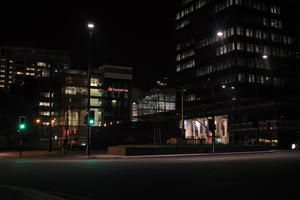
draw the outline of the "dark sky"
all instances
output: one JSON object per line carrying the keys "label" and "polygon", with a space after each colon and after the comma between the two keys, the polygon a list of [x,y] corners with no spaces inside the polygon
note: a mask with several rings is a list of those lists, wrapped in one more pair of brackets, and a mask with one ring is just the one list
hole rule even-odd
{"label": "dark sky", "polygon": [[72,68],[85,68],[88,61],[88,32],[85,25],[89,21],[93,21],[97,26],[94,34],[93,53],[93,67],[97,67],[104,63],[129,66],[134,67],[134,82],[136,86],[145,87],[149,86],[156,80],[166,76],[171,77],[174,71],[173,62],[173,51],[174,53],[173,41],[174,1],[163,0],[149,1],[151,0],[127,1],[110,1],[99,0],[97,1],[62,1],[58,2],[52,1],[10,1],[1,10],[0,16],[1,20],[1,42],[27,44],[38,47],[67,50],[72,54]]}

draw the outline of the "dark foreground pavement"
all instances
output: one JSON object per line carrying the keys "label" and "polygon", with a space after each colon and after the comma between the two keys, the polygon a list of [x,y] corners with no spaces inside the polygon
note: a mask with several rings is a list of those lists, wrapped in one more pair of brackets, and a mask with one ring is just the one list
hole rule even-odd
{"label": "dark foreground pavement", "polygon": [[260,199],[264,198],[269,199],[278,198],[287,199],[299,197],[299,187],[300,151],[275,151],[271,152],[236,153],[211,155],[177,155],[126,157],[115,157],[104,154],[93,155],[89,158],[79,154],[75,154],[67,156],[54,156],[50,157],[44,156],[16,158],[0,157],[0,184],[24,188],[37,191],[46,191],[52,194],[59,194],[69,199],[123,199],[127,198],[134,199],[188,199],[192,198],[202,199],[206,198],[215,199]]}

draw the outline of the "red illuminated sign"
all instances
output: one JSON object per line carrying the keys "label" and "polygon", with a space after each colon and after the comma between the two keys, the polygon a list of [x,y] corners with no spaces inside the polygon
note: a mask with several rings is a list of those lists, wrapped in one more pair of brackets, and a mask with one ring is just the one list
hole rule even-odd
{"label": "red illuminated sign", "polygon": [[107,90],[107,91],[112,92],[128,92],[128,89],[121,89],[113,88],[109,87]]}

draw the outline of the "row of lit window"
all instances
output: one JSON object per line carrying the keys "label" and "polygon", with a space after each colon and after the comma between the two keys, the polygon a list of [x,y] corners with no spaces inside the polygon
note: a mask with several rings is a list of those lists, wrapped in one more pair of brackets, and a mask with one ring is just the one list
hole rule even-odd
{"label": "row of lit window", "polygon": [[182,29],[183,28],[190,24],[190,20],[188,19],[182,21],[178,23],[177,22],[175,29],[176,27],[176,30]]}
{"label": "row of lit window", "polygon": [[[3,78],[7,77],[3,74],[0,74],[1,79],[2,78]],[[8,76],[9,79],[12,79],[12,76]]]}
{"label": "row of lit window", "polygon": [[283,86],[285,83],[285,82],[284,78],[276,77],[265,76],[254,74],[243,74],[239,73],[238,76],[238,82],[242,82],[255,83],[267,85]]}
{"label": "row of lit window", "polygon": [[[259,10],[266,11],[268,10],[268,5],[260,1],[256,0],[225,0],[216,5],[215,10],[216,14],[217,13],[231,6],[236,5],[245,5],[245,6]],[[281,11],[280,7],[276,5],[271,5],[270,8],[270,12],[277,15],[280,15]]]}
{"label": "row of lit window", "polygon": [[90,100],[90,106],[102,106],[102,101],[100,99],[96,99],[92,98]]}
{"label": "row of lit window", "polygon": [[[50,116],[50,111],[43,111],[39,112],[39,115],[44,116]],[[54,113],[54,112],[52,112],[51,114],[53,117]]]}
{"label": "row of lit window", "polygon": [[227,29],[223,31],[222,30],[223,35],[221,37],[216,34],[213,35],[215,36],[208,37],[204,39],[199,41],[197,47],[200,48],[210,45],[220,40],[223,40],[234,35],[235,33],[235,28],[231,27],[232,28]]}
{"label": "row of lit window", "polygon": [[[39,106],[46,107],[50,107],[50,102],[39,102]],[[53,102],[52,105],[53,107]]]}
{"label": "row of lit window", "polygon": [[[147,114],[152,114],[156,112],[162,112],[166,111],[175,110],[175,102],[157,102],[155,101],[150,103],[148,102],[144,102],[142,101],[138,103],[138,111],[139,113],[144,115]],[[143,113],[140,113],[141,112]]]}
{"label": "row of lit window", "polygon": [[262,25],[275,28],[281,29],[282,27],[282,22],[281,20],[273,19],[268,19],[264,17],[263,19],[262,17]]}
{"label": "row of lit window", "polygon": [[35,76],[35,73],[27,72],[26,73],[20,72],[16,72],[17,75],[21,75],[25,74],[27,76]]}
{"label": "row of lit window", "polygon": [[[7,60],[3,58],[1,58],[0,61],[3,62],[7,62]],[[9,60],[9,63],[13,63],[13,60]]]}
{"label": "row of lit window", "polygon": [[212,0],[201,0],[197,1],[195,5],[196,9],[196,10],[201,8],[210,2]]}
{"label": "row of lit window", "polygon": [[178,20],[193,12],[194,10],[194,6],[192,5],[182,10],[181,12],[177,13],[175,19]]}
{"label": "row of lit window", "polygon": [[292,44],[292,38],[288,36],[273,33],[269,33],[259,30],[254,30],[249,28],[237,27],[236,30],[236,34],[248,37],[253,37],[258,39],[269,40],[270,40],[274,42],[278,42],[286,44]]}
{"label": "row of lit window", "polygon": [[[267,60],[260,58],[261,59],[256,59],[239,57],[237,58],[230,58],[226,60],[219,62],[215,63],[214,66],[206,66],[200,67],[197,71],[197,75],[198,77],[207,75],[208,74],[219,71],[229,68],[233,66],[242,66],[254,68],[269,70],[270,68],[270,62]],[[181,71],[185,69],[177,69],[177,71]]]}
{"label": "row of lit window", "polygon": [[[186,8],[176,14],[175,20],[178,20],[186,16],[191,13],[195,10],[197,10],[201,8],[210,2],[212,0],[199,0],[195,3],[195,7],[193,4]],[[186,0],[188,1],[184,1],[183,0],[182,5],[185,5],[191,2],[192,1]],[[238,1],[240,0],[235,0]]]}
{"label": "row of lit window", "polygon": [[215,66],[203,66],[198,69],[197,68],[196,76],[199,77],[207,75],[211,73],[221,71],[234,66],[240,66],[254,68],[268,70],[270,69],[270,62],[269,62],[266,60],[262,59],[258,59],[248,58],[239,57],[237,58],[230,58],[223,61],[218,62],[213,65]]}
{"label": "row of lit window", "polygon": [[[293,52],[289,50],[272,47],[248,43],[237,42],[235,48],[239,51],[244,51],[252,53],[258,53],[262,55],[270,55],[280,57],[284,57],[288,58],[293,57],[294,53]],[[217,49],[217,55],[220,55],[228,53],[228,49],[227,45],[225,45]]]}
{"label": "row of lit window", "polygon": [[216,42],[221,39],[225,39],[228,37],[232,36],[236,33],[238,35],[249,37],[253,37],[258,39],[269,40],[269,39],[274,42],[280,42],[286,44],[292,44],[293,42],[292,38],[288,36],[283,36],[278,34],[270,33],[270,34],[266,32],[259,30],[255,30],[248,28],[236,27],[236,30],[235,28],[231,28],[224,31],[223,34],[222,38],[218,37],[219,36],[209,37],[204,39],[198,42],[198,43],[197,47],[200,48],[210,45]]}
{"label": "row of lit window", "polygon": [[47,65],[47,63],[45,62],[37,62],[37,66],[42,67],[46,67]]}
{"label": "row of lit window", "polygon": [[227,75],[220,77],[220,85],[233,83],[237,81],[241,83],[259,84],[266,85],[282,86],[286,83],[285,82],[284,78],[276,77],[270,77],[266,75],[249,74],[245,74],[239,73],[238,76],[234,75]]}
{"label": "row of lit window", "polygon": [[216,54],[217,56],[229,53],[235,50],[235,43],[233,42],[234,43],[229,43],[225,45],[223,45],[217,48],[216,50]]}
{"label": "row of lit window", "polygon": [[176,57],[176,61],[178,62],[187,58],[191,57],[195,55],[195,51],[192,49],[190,50],[189,50],[177,55]]}
{"label": "row of lit window", "polygon": [[188,94],[190,95],[186,95],[185,100],[187,102],[191,102],[196,101],[196,95],[194,94]]}
{"label": "row of lit window", "polygon": [[219,3],[215,6],[215,13],[217,13],[231,6],[237,4],[235,5],[240,5],[241,3],[241,1],[237,0],[238,1],[230,0],[226,0],[224,1],[223,1]]}
{"label": "row of lit window", "polygon": [[180,64],[179,64],[176,66],[176,70],[177,72],[185,70],[191,68],[195,67],[195,60],[191,60],[184,63]]}
{"label": "row of lit window", "polygon": [[87,88],[79,87],[75,87],[67,86],[65,89],[65,94],[74,95],[86,95],[87,93]]}
{"label": "row of lit window", "polygon": [[[51,98],[50,97],[50,93],[41,93],[41,97]],[[54,93],[52,93],[52,99],[54,97]]]}
{"label": "row of lit window", "polygon": [[[215,8],[215,12],[217,13],[231,6],[236,5],[244,5],[258,10],[267,11],[268,8],[267,4],[257,0],[226,0],[216,4]],[[197,10],[201,8],[210,2],[210,0],[200,0],[196,2],[195,6],[195,8],[193,4],[188,7],[177,13],[175,19],[178,20],[193,12],[195,10]],[[276,5],[271,5],[270,8],[270,12],[274,14],[280,15],[281,11],[280,7]],[[184,0],[181,5],[185,5],[193,1],[190,0]]]}

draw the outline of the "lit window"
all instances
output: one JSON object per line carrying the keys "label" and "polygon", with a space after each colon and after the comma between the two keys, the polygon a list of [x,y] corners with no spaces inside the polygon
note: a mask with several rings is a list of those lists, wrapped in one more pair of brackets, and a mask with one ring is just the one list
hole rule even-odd
{"label": "lit window", "polygon": [[44,62],[37,62],[37,66],[42,67],[46,67],[48,65]]}
{"label": "lit window", "polygon": [[50,102],[39,102],[39,106],[44,106],[49,107],[50,106]]}

